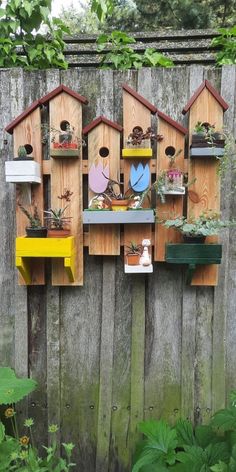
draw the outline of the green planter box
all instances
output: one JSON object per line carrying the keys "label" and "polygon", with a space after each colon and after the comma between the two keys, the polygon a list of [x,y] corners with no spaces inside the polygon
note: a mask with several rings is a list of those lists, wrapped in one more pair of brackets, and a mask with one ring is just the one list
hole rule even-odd
{"label": "green planter box", "polygon": [[188,244],[185,243],[181,244],[166,244],[166,248],[165,259],[167,263],[178,264],[188,264],[187,282],[191,282],[192,276],[197,264],[198,265],[220,264],[222,256],[222,245],[218,244]]}

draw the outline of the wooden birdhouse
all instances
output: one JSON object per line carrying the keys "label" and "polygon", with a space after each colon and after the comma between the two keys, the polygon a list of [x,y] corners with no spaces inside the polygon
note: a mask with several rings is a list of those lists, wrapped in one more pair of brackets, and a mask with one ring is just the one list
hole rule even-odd
{"label": "wooden birdhouse", "polygon": [[[69,211],[71,236],[75,238],[75,242],[73,251],[75,252],[75,272],[72,283],[68,278],[68,274],[63,269],[63,260],[59,259],[53,259],[52,280],[52,285],[83,285],[83,232],[82,209],[83,194],[82,183],[82,105],[88,103],[87,99],[64,85],[61,85],[39,100],[41,104],[48,107],[49,111],[49,121],[50,139],[51,171],[50,179],[51,191],[51,208],[58,208],[59,204],[58,197],[65,194],[65,191],[69,191],[72,195],[69,205]],[[61,206],[65,205],[65,201],[61,200]],[[71,139],[65,136],[71,134]],[[53,147],[56,142],[58,147]],[[59,139],[63,134],[64,138]]]}
{"label": "wooden birdhouse", "polygon": [[[5,162],[6,177],[6,181],[13,182],[17,184],[16,190],[17,202],[24,206],[24,208],[30,212],[33,204],[41,218],[43,211],[43,181],[41,176],[42,172],[42,153],[41,130],[41,120],[40,101],[37,100],[5,128],[8,133],[13,134],[14,146],[14,160]],[[30,272],[32,284],[38,285],[45,283],[44,274],[44,265],[43,260],[39,260],[37,265],[28,266],[28,272]],[[26,216],[16,204],[16,236],[21,237],[25,234],[25,229],[29,224]],[[28,282],[20,276],[19,283],[23,285]],[[22,260],[17,259],[16,263],[20,270]]]}
{"label": "wooden birdhouse", "polygon": [[[183,184],[184,166],[184,160],[185,138],[188,130],[170,117],[157,109],[158,121],[158,132],[162,137],[158,144],[157,151],[157,170],[156,174],[157,184],[157,205],[156,207],[159,220],[167,219],[174,214],[179,216],[183,216],[183,197],[185,193],[185,188]],[[181,236],[174,230],[165,228],[162,224],[156,224],[155,237],[155,250],[154,259],[157,261],[165,261],[165,245],[170,241],[179,241]]]}
{"label": "wooden birdhouse", "polygon": [[88,201],[89,209],[84,212],[84,223],[90,223],[89,236],[89,254],[96,255],[116,255],[120,254],[120,230],[119,225],[112,224],[111,211],[111,200],[106,194],[110,179],[120,181],[120,134],[123,128],[118,124],[113,122],[102,116],[101,115],[83,129],[83,134],[88,136]]}
{"label": "wooden birdhouse", "polygon": [[[150,158],[152,157],[151,136],[153,132],[151,128],[151,116],[156,113],[156,107],[126,84],[123,84],[123,116],[124,138],[122,155],[124,159],[124,174],[125,192],[129,189],[137,197],[150,187],[151,180],[151,173]],[[147,241],[151,242],[151,224],[146,224],[145,217],[142,225],[132,224],[126,224],[124,228],[124,244],[125,248],[129,248],[132,242],[141,247],[143,241]],[[127,264],[126,249],[125,252],[125,272],[152,272],[152,267],[151,263],[145,266],[139,263],[139,267],[131,267]],[[150,207],[148,200],[145,200],[142,206],[143,208]],[[149,255],[151,256],[152,246],[148,246]]]}
{"label": "wooden birdhouse", "polygon": [[40,104],[38,100],[37,100],[6,127],[6,131],[11,134],[13,134],[14,144],[14,154],[13,158],[5,163],[5,173],[7,182],[18,183],[41,183],[41,163],[42,159],[41,144],[41,125]]}
{"label": "wooden birdhouse", "polygon": [[[219,165],[219,159],[216,159],[216,154],[219,158],[223,153],[223,149],[224,145],[219,137],[219,142],[214,142],[214,136],[212,138],[204,136],[200,136],[200,141],[195,137],[197,129],[200,125],[204,125],[205,131],[209,133],[209,126],[213,133],[217,131],[221,134],[223,127],[223,114],[227,110],[228,106],[224,100],[206,79],[190,99],[183,110],[183,114],[189,113],[190,157],[188,170],[189,180],[194,182],[191,188],[197,197],[192,199],[190,194],[188,200],[188,216],[194,217],[198,217],[204,212],[211,210],[220,213],[220,181],[217,173],[217,169]],[[218,270],[216,265],[208,265],[197,269],[193,277],[192,285],[217,285],[218,277]],[[215,236],[207,237],[206,243],[215,243],[219,239]]]}

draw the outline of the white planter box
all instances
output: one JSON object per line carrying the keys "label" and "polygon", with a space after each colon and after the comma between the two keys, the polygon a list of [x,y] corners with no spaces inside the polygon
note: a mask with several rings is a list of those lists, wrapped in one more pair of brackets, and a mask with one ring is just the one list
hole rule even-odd
{"label": "white planter box", "polygon": [[18,183],[22,182],[23,183],[41,183],[41,171],[40,166],[37,162],[33,161],[6,161],[5,164],[5,170],[6,182]]}
{"label": "white planter box", "polygon": [[153,273],[153,266],[151,263],[149,266],[137,265],[129,265],[125,264],[125,273]]}

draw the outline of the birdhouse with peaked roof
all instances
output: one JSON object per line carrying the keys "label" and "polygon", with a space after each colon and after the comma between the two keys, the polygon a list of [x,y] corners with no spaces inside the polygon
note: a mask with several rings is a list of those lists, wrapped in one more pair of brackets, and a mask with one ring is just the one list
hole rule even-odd
{"label": "birdhouse with peaked roof", "polygon": [[[157,189],[157,201],[156,208],[159,219],[166,219],[173,214],[183,216],[183,197],[185,193],[185,188],[183,184],[184,166],[184,160],[185,138],[188,130],[179,123],[159,110],[157,110],[158,122],[158,133],[164,138],[158,143],[157,154],[157,169],[156,173]],[[176,231],[166,228],[162,225],[156,223],[154,260],[159,261],[165,261],[165,246],[168,241],[179,241],[180,237]]]}
{"label": "birdhouse with peaked roof", "polygon": [[6,131],[11,134],[13,134],[14,144],[14,157],[5,163],[5,173],[7,182],[18,183],[33,183],[37,184],[41,183],[41,163],[42,159],[41,140],[41,123],[40,104],[38,100],[37,100],[7,126]]}
{"label": "birdhouse with peaked roof", "polygon": [[[149,188],[151,181],[151,172],[150,159],[152,156],[151,140],[146,138],[151,131],[151,122],[152,114],[156,114],[156,107],[146,99],[126,84],[123,84],[123,125],[124,131],[122,155],[124,159],[124,190],[127,192],[129,188],[136,197]],[[141,225],[133,224],[126,224],[124,228],[124,243],[125,247],[129,247],[132,241],[141,246],[143,240],[147,240],[151,241],[151,224],[145,223]],[[135,272],[152,272],[152,263],[149,266],[136,268]],[[147,208],[151,205],[146,198],[142,206]],[[125,271],[130,271],[127,265],[125,256]],[[151,252],[151,245],[148,250]]]}
{"label": "birdhouse with peaked roof", "polygon": [[[85,213],[85,217],[89,218],[90,223],[98,223],[101,215],[98,211],[92,211],[100,208],[104,210],[109,207],[107,200],[104,196],[108,186],[109,179],[119,181],[120,171],[120,136],[123,128],[118,124],[102,116],[100,116],[86,126],[83,130],[83,134],[88,136],[88,182],[89,210]],[[92,224],[89,230],[89,254],[96,255],[120,255],[120,232],[119,225],[106,225],[106,227]]]}
{"label": "birdhouse with peaked roof", "polygon": [[[66,189],[71,192],[72,196],[69,206],[71,235],[75,238],[75,273],[71,284],[67,275],[63,269],[63,260],[57,259],[53,259],[52,276],[52,285],[83,285],[83,232],[82,209],[83,202],[82,175],[82,159],[77,157],[82,157],[82,105],[88,103],[87,99],[64,85],[61,85],[39,100],[41,104],[48,107],[49,111],[49,127],[51,135],[50,152],[51,158],[51,175],[50,179],[51,191],[51,208],[58,208],[58,196],[63,195]],[[77,141],[74,140],[75,136]]]}
{"label": "birdhouse with peaked roof", "polygon": [[64,85],[61,85],[40,100],[42,105],[49,105],[49,113],[50,121],[49,125],[50,133],[50,155],[54,158],[75,158],[79,156],[82,145],[82,138],[81,134],[82,128],[82,105],[88,103],[87,99]]}
{"label": "birdhouse with peaked roof", "polygon": [[[191,193],[189,194],[187,210],[189,217],[198,217],[204,212],[211,210],[220,213],[220,181],[217,172],[219,162],[214,151],[216,146],[213,141],[209,147],[209,139],[201,143],[197,152],[192,141],[193,137],[193,132],[199,124],[205,124],[206,128],[209,127],[221,132],[223,127],[223,116],[228,107],[228,105],[209,81],[205,80],[195,92],[183,110],[183,114],[188,113],[189,122],[190,148],[190,157],[188,170],[189,180],[193,182],[191,189],[197,198],[191,198]],[[197,269],[192,280],[192,285],[217,285],[218,277],[218,270],[216,265],[209,265]],[[211,243],[217,242],[217,237],[207,237],[206,242]]]}

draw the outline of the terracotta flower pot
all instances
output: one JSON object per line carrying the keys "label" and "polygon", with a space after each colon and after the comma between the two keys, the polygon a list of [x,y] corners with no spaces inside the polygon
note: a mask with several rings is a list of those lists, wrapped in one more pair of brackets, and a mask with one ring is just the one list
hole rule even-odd
{"label": "terracotta flower pot", "polygon": [[139,265],[140,261],[140,254],[135,254],[131,253],[126,255],[127,260],[127,264],[130,265]]}
{"label": "terracotta flower pot", "polygon": [[128,205],[129,201],[128,199],[120,200],[112,199],[111,206],[113,211],[126,211],[128,209]]}
{"label": "terracotta flower pot", "polygon": [[71,232],[69,229],[49,229],[48,231],[48,235],[46,235],[50,238],[64,238],[70,236]]}

